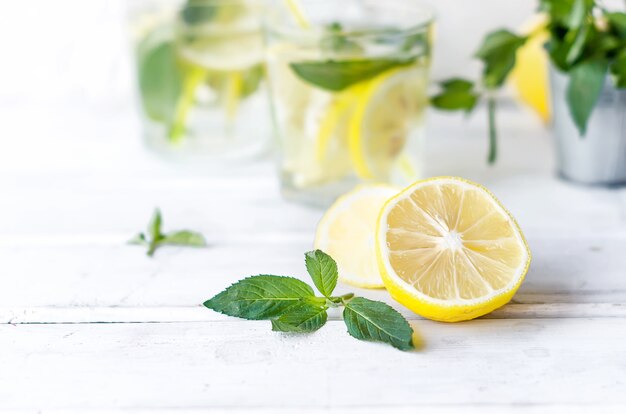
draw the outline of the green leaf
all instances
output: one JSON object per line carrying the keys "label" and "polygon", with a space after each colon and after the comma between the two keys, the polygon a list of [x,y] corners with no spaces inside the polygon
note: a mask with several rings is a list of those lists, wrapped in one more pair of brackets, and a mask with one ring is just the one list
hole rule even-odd
{"label": "green leaf", "polygon": [[599,97],[603,88],[607,71],[607,62],[603,60],[591,60],[576,65],[569,73],[569,81],[566,93],[566,98],[570,113],[581,135],[585,136],[588,120]]}
{"label": "green leaf", "polygon": [[337,265],[334,259],[327,254],[320,250],[316,250],[305,253],[305,259],[306,269],[318,290],[326,297],[330,297],[335,289],[337,283],[338,275]]}
{"label": "green leaf", "polygon": [[312,332],[317,330],[323,326],[327,320],[327,312],[328,306],[324,304],[315,304],[304,301],[290,308],[276,319],[272,320],[272,330],[286,332]]}
{"label": "green leaf", "polygon": [[579,28],[582,24],[586,16],[588,11],[586,6],[587,0],[574,0],[566,23],[568,27],[574,29]]}
{"label": "green leaf", "polygon": [[458,78],[453,78],[440,83],[442,90],[439,94],[430,98],[430,103],[437,109],[453,111],[456,110],[462,110],[469,112],[474,108],[478,100],[478,94],[473,91],[474,85],[471,81]]}
{"label": "green leaf", "polygon": [[590,29],[588,25],[583,25],[577,30],[572,32],[575,36],[574,40],[566,55],[566,63],[570,65],[577,61],[582,55],[585,46],[587,42],[589,37]]}
{"label": "green leaf", "polygon": [[539,10],[548,13],[551,23],[561,25],[568,28],[577,28],[586,15],[590,12],[594,5],[594,0],[540,0]]}
{"label": "green leaf", "polygon": [[161,228],[162,224],[162,215],[160,209],[156,208],[154,212],[150,222],[148,226],[148,235],[153,239],[160,239],[162,236]]}
{"label": "green leaf", "polygon": [[188,0],[181,10],[181,17],[186,24],[195,25],[205,23],[213,19],[219,10],[219,6],[210,1],[204,0]]}
{"label": "green leaf", "polygon": [[182,89],[182,74],[177,64],[172,29],[168,27],[160,27],[145,38],[138,47],[138,80],[142,105],[145,113],[149,118],[160,122],[169,123],[173,116],[177,101]]}
{"label": "green leaf", "polygon": [[524,44],[527,38],[518,36],[508,30],[500,29],[487,35],[475,56],[481,59],[485,65],[483,71],[483,83],[488,88],[496,88],[502,86],[507,77],[514,66],[518,48]]}
{"label": "green leaf", "polygon": [[519,46],[524,43],[525,39],[505,29],[500,29],[488,34],[483,41],[483,43],[475,54],[475,56],[483,60],[497,57],[503,54],[509,54],[511,51],[511,47]]}
{"label": "green leaf", "polygon": [[147,256],[153,256],[157,248],[163,245],[194,246],[192,247],[206,246],[206,241],[200,233],[187,230],[176,231],[165,234],[162,231],[162,217],[160,209],[156,208],[150,221],[146,233],[140,233],[128,242],[131,244],[148,246]]}
{"label": "green leaf", "polygon": [[610,68],[611,72],[614,77],[614,83],[617,88],[626,88],[626,49],[620,53],[612,63]]}
{"label": "green leaf", "polygon": [[445,81],[440,84],[443,90],[437,95],[430,98],[430,103],[437,109],[453,111],[456,110],[462,110],[469,112],[474,108],[478,100],[478,94],[472,90],[474,86],[472,82],[462,79],[455,78]]}
{"label": "green leaf", "polygon": [[626,40],[626,13],[622,12],[613,12],[605,14],[605,16],[608,20],[614,33],[618,35],[622,39]]}
{"label": "green leaf", "polygon": [[458,78],[453,78],[448,80],[447,80],[440,83],[441,87],[447,91],[462,92],[466,92],[471,91],[474,87],[474,83],[470,81],[464,79]]}
{"label": "green leaf", "polygon": [[363,340],[385,342],[401,350],[409,350],[414,348],[412,341],[412,336],[413,330],[407,321],[395,310],[390,306],[382,302],[373,301],[363,298],[354,298],[346,304],[343,314],[344,321],[348,329],[349,334],[355,338]]}
{"label": "green leaf", "polygon": [[356,83],[370,79],[388,70],[398,67],[408,65],[414,62],[415,58],[409,59],[370,59],[348,60],[336,61],[332,60],[324,61],[309,61],[290,64],[291,69],[303,80],[311,84],[320,88],[332,91],[340,91]]}
{"label": "green leaf", "polygon": [[154,212],[151,220],[148,227],[148,234],[150,238],[149,246],[148,253],[147,251],[148,256],[152,256],[156,250],[159,244],[163,238],[163,234],[161,232],[162,218],[160,210],[157,208]]}
{"label": "green leaf", "polygon": [[180,230],[182,231],[177,231],[166,234],[161,240],[161,244],[175,245],[186,246],[199,247],[203,247],[207,245],[206,241],[204,237],[201,233],[188,230]]}
{"label": "green leaf", "polygon": [[260,275],[246,278],[237,282],[204,303],[205,307],[227,315],[254,320],[277,318],[291,307],[297,305],[303,299],[314,297],[313,289],[305,283],[297,279],[291,277],[267,275]]}

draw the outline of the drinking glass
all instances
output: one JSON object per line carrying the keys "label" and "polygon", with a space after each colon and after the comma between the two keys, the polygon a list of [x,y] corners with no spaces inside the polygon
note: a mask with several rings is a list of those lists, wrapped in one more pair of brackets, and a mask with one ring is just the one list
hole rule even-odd
{"label": "drinking glass", "polygon": [[260,153],[265,147],[269,137],[269,113],[264,88],[265,71],[263,63],[263,49],[260,22],[260,2],[253,0],[215,0],[155,1],[134,1],[130,18],[136,61],[137,77],[144,135],[147,145],[163,154],[178,158],[221,159],[228,160],[248,157]]}
{"label": "drinking glass", "polygon": [[265,17],[264,34],[266,45],[266,62],[275,131],[280,145],[279,168],[283,194],[287,197],[312,204],[325,205],[360,182],[379,182],[405,184],[419,177],[424,112],[427,105],[427,90],[432,38],[433,15],[430,9],[414,0],[280,0],[271,3]]}

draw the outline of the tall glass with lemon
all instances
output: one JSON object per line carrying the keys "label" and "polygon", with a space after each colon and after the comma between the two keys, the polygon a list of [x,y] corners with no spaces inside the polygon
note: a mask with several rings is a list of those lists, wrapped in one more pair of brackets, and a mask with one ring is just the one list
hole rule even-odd
{"label": "tall glass with lemon", "polygon": [[420,174],[421,138],[427,101],[427,88],[430,58],[433,16],[430,10],[414,0],[369,1],[365,0],[276,0],[265,18],[266,60],[275,127],[280,144],[280,172],[284,196],[323,206],[359,182],[403,183],[415,180]]}
{"label": "tall glass with lemon", "polygon": [[136,0],[132,5],[130,18],[136,61],[139,96],[145,140],[148,146],[170,156],[188,159],[236,159],[253,155],[263,150],[269,138],[269,115],[263,89],[265,74],[263,59],[262,35],[260,25],[261,2],[257,0],[196,0],[176,1]]}

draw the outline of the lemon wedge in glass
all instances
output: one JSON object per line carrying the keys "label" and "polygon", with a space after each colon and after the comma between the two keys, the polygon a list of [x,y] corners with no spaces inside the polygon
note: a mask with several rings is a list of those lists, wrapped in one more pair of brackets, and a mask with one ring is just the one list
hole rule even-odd
{"label": "lemon wedge in glass", "polygon": [[376,224],[379,213],[385,202],[399,191],[396,187],[384,185],[362,185],[339,198],[327,211],[319,223],[317,228],[315,240],[315,248],[320,249],[333,257],[337,263],[340,281],[359,287],[372,288],[379,288],[384,287],[376,261],[374,240]]}
{"label": "lemon wedge in glass", "polygon": [[368,81],[366,86],[358,91],[359,97],[354,113],[350,120],[349,133],[349,148],[352,161],[355,171],[360,178],[386,181],[390,179],[389,174],[393,171],[393,167],[400,159],[409,135],[426,104],[420,97],[426,95],[419,90],[426,87],[423,83],[427,76],[420,72],[426,69],[420,67],[402,67],[387,71]]}
{"label": "lemon wedge in glass", "polygon": [[416,182],[388,201],[379,214],[376,233],[376,249],[378,264],[384,283],[393,298],[415,312],[429,319],[450,322],[472,319],[497,309],[509,301],[522,283],[530,263],[530,251],[521,230],[511,215],[490,192],[481,186],[463,179],[450,177],[440,177]]}

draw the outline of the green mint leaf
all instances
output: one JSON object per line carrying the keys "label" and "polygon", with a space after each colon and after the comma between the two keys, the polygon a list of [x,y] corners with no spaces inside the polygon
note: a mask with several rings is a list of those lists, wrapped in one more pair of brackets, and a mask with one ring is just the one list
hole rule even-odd
{"label": "green mint leaf", "polygon": [[147,233],[140,233],[128,242],[130,244],[148,246],[147,256],[153,256],[157,248],[163,245],[167,245],[190,246],[195,247],[206,246],[206,241],[200,233],[187,230],[175,231],[167,234],[163,234],[162,229],[162,215],[160,209],[156,208],[148,225]]}
{"label": "green mint leaf", "polygon": [[511,53],[511,48],[515,48],[522,45],[525,41],[525,38],[517,35],[505,29],[500,29],[490,33],[486,36],[478,50],[475,52],[475,56],[483,60],[487,60],[504,55],[507,55]]}
{"label": "green mint leaf", "polygon": [[626,48],[618,55],[611,65],[610,71],[614,78],[614,83],[617,88],[626,88]]}
{"label": "green mint leaf", "polygon": [[182,89],[182,73],[177,64],[174,40],[173,29],[168,26],[162,26],[150,33],[139,45],[137,49],[138,69],[138,81],[142,106],[146,116],[156,121],[166,123],[171,122],[178,99]]}
{"label": "green mint leaf", "polygon": [[361,340],[385,342],[401,350],[409,350],[414,348],[412,337],[413,330],[407,321],[394,309],[390,306],[382,302],[373,301],[363,298],[355,298],[346,303],[343,315],[344,321],[351,336]]}
{"label": "green mint leaf", "polygon": [[219,8],[218,5],[214,4],[210,1],[204,0],[188,0],[181,10],[181,17],[184,22],[190,25],[195,25],[205,23],[213,19],[217,13]]}
{"label": "green mint leaf", "polygon": [[305,253],[305,264],[307,270],[319,292],[326,297],[330,297],[336,286],[338,278],[338,274],[337,265],[334,259],[324,252],[320,250],[316,250]]}
{"label": "green mint leaf", "polygon": [[352,85],[372,78],[388,70],[398,67],[408,65],[414,62],[416,58],[406,59],[392,59],[370,59],[348,60],[336,61],[332,60],[324,61],[309,61],[290,64],[291,69],[303,80],[311,84],[320,88],[332,91],[340,91]]}
{"label": "green mint leaf", "polygon": [[466,92],[471,91],[474,87],[474,83],[468,80],[463,79],[459,78],[453,78],[448,80],[447,80],[440,83],[440,86],[447,91],[462,92]]}
{"label": "green mint leaf", "polygon": [[619,37],[623,40],[626,40],[626,13],[622,12],[614,12],[605,14],[605,16],[608,20],[610,24],[612,31]]}
{"label": "green mint leaf", "polygon": [[586,134],[587,123],[590,116],[603,88],[607,71],[607,62],[604,60],[591,60],[576,65],[569,73],[569,81],[566,93],[566,98],[571,116],[579,131],[582,136]]}
{"label": "green mint leaf", "polygon": [[584,48],[590,36],[590,26],[584,25],[577,30],[570,32],[575,35],[575,37],[573,42],[566,55],[565,59],[567,64],[571,65],[575,62],[582,56]]}
{"label": "green mint leaf", "polygon": [[141,245],[146,246],[149,244],[145,237],[144,233],[140,233],[128,241],[128,244],[135,245]]}
{"label": "green mint leaf", "polygon": [[473,110],[478,100],[478,94],[472,90],[474,86],[472,82],[461,79],[451,79],[440,83],[442,90],[439,94],[432,97],[430,99],[431,104],[437,109],[453,111],[456,110],[462,110],[469,112]]}
{"label": "green mint leaf", "polygon": [[291,277],[267,275],[259,275],[240,280],[212,298],[204,302],[204,306],[215,311],[231,316],[255,320],[277,318],[290,308],[300,303],[302,299],[314,297],[313,289],[305,283],[297,279]]}
{"label": "green mint leaf", "polygon": [[158,239],[162,238],[161,225],[162,227],[162,215],[160,209],[156,208],[154,212],[150,222],[148,226],[148,235],[153,239]]}
{"label": "green mint leaf", "polygon": [[487,35],[475,56],[481,59],[484,63],[483,76],[483,82],[486,87],[491,89],[501,87],[515,64],[517,49],[524,44],[527,38],[518,36],[508,30],[502,29]]}
{"label": "green mint leaf", "polygon": [[272,330],[284,332],[312,332],[317,330],[323,326],[327,320],[327,312],[328,306],[324,304],[315,304],[304,301],[290,308],[276,319],[272,319]]}
{"label": "green mint leaf", "polygon": [[[569,3],[572,3],[569,14],[567,19],[566,24],[569,28],[575,29],[580,27],[584,21],[587,14],[591,9],[586,6],[590,2],[587,0],[573,0],[573,2],[569,0]],[[594,4],[591,2],[591,6]]]}
{"label": "green mint leaf", "polygon": [[180,230],[182,231],[177,231],[166,234],[161,240],[161,244],[176,245],[180,246],[203,247],[207,245],[206,241],[204,237],[201,233],[196,232],[187,230]]}

